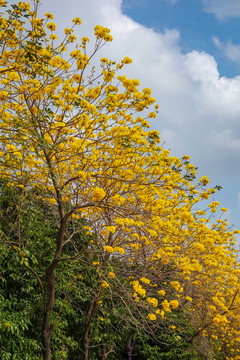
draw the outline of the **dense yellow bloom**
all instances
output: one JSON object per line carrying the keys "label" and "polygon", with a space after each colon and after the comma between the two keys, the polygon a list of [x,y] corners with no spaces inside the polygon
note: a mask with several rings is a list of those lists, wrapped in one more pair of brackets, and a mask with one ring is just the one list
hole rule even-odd
{"label": "dense yellow bloom", "polygon": [[55,34],[50,34],[49,39],[53,40],[57,40],[58,38],[59,37]]}
{"label": "dense yellow bloom", "polygon": [[194,249],[198,250],[199,251],[204,251],[205,248],[203,244],[197,242],[197,243],[194,244]]}
{"label": "dense yellow bloom", "polygon": [[209,182],[209,178],[208,180],[207,176],[204,176],[200,178],[199,180],[205,187]]}
{"label": "dense yellow bloom", "polygon": [[111,35],[110,34],[110,29],[106,28],[102,27],[104,26],[97,25],[97,27],[96,25],[94,29],[95,31],[95,36],[100,39],[101,38],[106,41],[112,41],[113,39]]}
{"label": "dense yellow bloom", "polygon": [[108,277],[112,279],[116,277],[115,273],[113,272],[109,272],[108,275]]}
{"label": "dense yellow bloom", "polygon": [[95,187],[92,193],[92,200],[95,201],[101,201],[106,195],[106,193],[104,189],[97,187]]}
{"label": "dense yellow bloom", "polygon": [[47,24],[47,28],[52,31],[55,31],[56,29],[56,24],[52,22],[51,22]]}
{"label": "dense yellow bloom", "polygon": [[179,306],[179,302],[176,300],[171,300],[169,303],[172,308],[174,309],[178,307]]}
{"label": "dense yellow bloom", "polygon": [[148,297],[147,299],[146,299],[148,303],[154,307],[157,307],[158,303],[158,300],[155,298]]}
{"label": "dense yellow bloom", "polygon": [[45,15],[47,19],[51,19],[51,21],[54,17],[53,14],[49,13],[45,13]]}
{"label": "dense yellow bloom", "polygon": [[106,251],[112,253],[114,250],[112,246],[105,246],[104,249]]}
{"label": "dense yellow bloom", "polygon": [[149,314],[148,314],[147,318],[148,318],[153,321],[157,319],[156,315],[151,313]]}
{"label": "dense yellow bloom", "polygon": [[102,287],[104,288],[108,288],[109,286],[109,284],[105,281],[104,280],[101,284]]}
{"label": "dense yellow bloom", "polygon": [[128,57],[124,57],[121,62],[124,64],[127,64],[132,63],[132,59]]}
{"label": "dense yellow bloom", "polygon": [[171,312],[170,306],[170,302],[169,304],[168,300],[164,300],[163,302],[162,300],[162,306],[164,311],[167,312]]}
{"label": "dense yellow bloom", "polygon": [[139,283],[139,281],[135,281],[137,280],[131,282],[133,287],[133,288],[136,292],[137,293],[143,297],[145,297],[146,293],[146,290],[142,288],[142,287]]}
{"label": "dense yellow bloom", "polygon": [[72,21],[75,25],[81,25],[81,23],[82,23],[80,18],[79,17],[75,17]]}
{"label": "dense yellow bloom", "polygon": [[30,10],[30,4],[25,2],[20,1],[18,4],[18,7],[21,9],[26,10]]}
{"label": "dense yellow bloom", "polygon": [[215,324],[219,324],[220,323],[220,319],[218,317],[214,317],[213,320],[214,325]]}
{"label": "dense yellow bloom", "polygon": [[171,281],[170,283],[172,286],[173,287],[177,290],[180,288],[180,283],[177,281]]}
{"label": "dense yellow bloom", "polygon": [[148,284],[150,284],[150,280],[148,278],[144,277],[143,276],[140,280],[145,283]]}
{"label": "dense yellow bloom", "polygon": [[120,252],[118,253],[124,254],[125,252],[124,248],[117,246],[116,248],[115,246],[113,250],[116,252]]}
{"label": "dense yellow bloom", "polygon": [[106,229],[110,232],[114,234],[116,231],[116,226],[107,226]]}
{"label": "dense yellow bloom", "polygon": [[66,28],[64,29],[65,35],[71,35],[73,31],[73,29]]}

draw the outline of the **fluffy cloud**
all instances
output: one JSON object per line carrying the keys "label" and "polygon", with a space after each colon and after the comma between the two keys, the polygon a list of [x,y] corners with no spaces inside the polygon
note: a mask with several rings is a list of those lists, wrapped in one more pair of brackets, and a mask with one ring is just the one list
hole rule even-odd
{"label": "fluffy cloud", "polygon": [[213,37],[212,40],[215,45],[224,55],[226,57],[231,60],[235,62],[240,62],[240,45],[238,44],[233,44],[229,41],[225,43],[220,41],[221,40],[217,37]]}
{"label": "fluffy cloud", "polygon": [[[165,148],[171,148],[175,155],[180,156],[187,154],[191,155],[194,163],[199,166],[200,174],[208,175],[215,183],[220,184],[236,183],[223,204],[228,207],[230,201],[237,203],[237,194],[240,190],[239,186],[240,174],[240,159],[239,155],[240,147],[240,77],[229,78],[225,77],[220,77],[216,61],[213,57],[205,52],[194,51],[184,54],[180,47],[180,33],[174,29],[156,32],[137,23],[122,13],[121,0],[89,0],[83,3],[76,0],[60,1],[53,0],[43,2],[42,11],[51,11],[56,14],[56,21],[60,27],[69,26],[73,17],[80,16],[84,24],[78,30],[80,36],[92,34],[94,25],[99,24],[110,27],[115,41],[109,45],[104,46],[100,55],[118,60],[126,56],[133,57],[133,63],[125,68],[124,72],[131,78],[139,78],[142,87],[151,87],[154,96],[160,105],[158,118],[151,124],[154,128],[158,129],[163,140],[166,141]],[[225,3],[220,0],[215,1],[205,1],[206,9],[214,11],[214,4],[219,4],[219,10]],[[228,1],[228,3],[236,6],[235,10],[240,12],[240,2]],[[222,46],[220,40],[215,40],[216,45]],[[234,204],[230,206],[234,210]]]}
{"label": "fluffy cloud", "polygon": [[211,13],[215,15],[217,19],[222,20],[232,17],[240,17],[240,4],[239,0],[202,0],[202,1],[204,5],[204,10],[209,13]]}

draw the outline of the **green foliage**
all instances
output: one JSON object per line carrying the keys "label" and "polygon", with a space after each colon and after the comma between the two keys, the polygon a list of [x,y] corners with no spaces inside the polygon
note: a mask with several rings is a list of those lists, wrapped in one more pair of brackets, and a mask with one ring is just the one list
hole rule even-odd
{"label": "green foliage", "polygon": [[[190,344],[189,339],[194,335],[194,328],[189,321],[188,313],[180,311],[171,314],[169,318],[170,327],[159,324],[154,328],[154,334],[138,327],[141,316],[134,304],[128,301],[126,274],[139,273],[143,271],[141,263],[133,265],[124,263],[117,257],[106,258],[99,263],[99,254],[98,249],[91,241],[94,235],[87,235],[83,229],[84,223],[72,220],[69,224],[69,232],[76,230],[73,241],[66,244],[64,258],[73,257],[73,262],[61,261],[57,269],[55,276],[57,290],[54,310],[51,316],[51,323],[54,327],[52,338],[52,354],[54,360],[62,360],[66,359],[77,360],[83,359],[84,339],[87,318],[92,301],[94,305],[89,332],[91,343],[88,359],[93,360],[101,359],[104,347],[108,353],[107,360],[117,360],[123,358],[130,333],[133,335],[136,346],[135,353],[138,360],[199,360],[206,359],[223,360],[222,352],[218,350],[218,344],[208,339],[207,352],[202,351],[203,346],[200,341]],[[29,266],[35,270],[44,283],[45,269],[49,263],[49,258],[54,254],[54,244],[58,231],[54,215],[54,211],[50,204],[45,204],[37,198],[36,194],[27,193],[18,188],[10,188],[2,181],[0,189],[0,227],[1,231],[0,254],[0,347],[2,360],[20,360],[25,359],[36,360],[41,358],[41,332],[43,313],[43,300],[40,287],[34,274],[29,270]],[[111,283],[111,294],[99,285],[104,278]],[[108,272],[115,272],[119,280],[119,284],[108,278]],[[81,258],[74,259],[76,248],[80,250]],[[170,265],[166,265],[165,271],[170,274],[173,270]]]}

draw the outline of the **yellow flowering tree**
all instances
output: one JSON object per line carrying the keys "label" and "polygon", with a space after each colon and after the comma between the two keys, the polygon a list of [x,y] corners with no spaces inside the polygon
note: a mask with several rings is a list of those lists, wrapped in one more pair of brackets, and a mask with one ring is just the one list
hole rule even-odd
{"label": "yellow flowering tree", "polygon": [[[44,360],[51,359],[50,339],[56,322],[51,318],[54,307],[56,290],[55,275],[59,262],[77,260],[82,255],[72,240],[75,230],[68,224],[83,222],[92,239],[88,246],[94,255],[88,258],[103,270],[112,259],[122,260],[127,266],[128,300],[141,310],[145,325],[150,327],[157,323],[171,322],[171,314],[179,310],[188,312],[195,321],[196,332],[190,341],[211,327],[221,338],[223,326],[232,342],[238,328],[239,292],[239,267],[232,247],[234,243],[234,233],[228,229],[226,221],[219,219],[214,223],[210,221],[219,204],[212,201],[207,212],[201,210],[200,202],[208,198],[215,190],[206,188],[209,179],[202,177],[197,184],[191,184],[197,173],[188,156],[181,159],[172,157],[168,150],[161,149],[158,131],[149,129],[148,119],[156,117],[158,105],[149,112],[148,108],[155,103],[149,88],[139,91],[139,82],[135,79],[131,80],[117,72],[132,60],[126,56],[119,64],[102,57],[98,71],[91,68],[92,57],[107,42],[112,40],[110,30],[99,25],[94,28],[96,39],[92,53],[89,49],[88,38],[84,36],[78,44],[73,29],[82,23],[79,18],[73,19],[73,27],[65,29],[65,38],[59,43],[55,34],[56,26],[51,13],[46,13],[43,19],[38,17],[38,1],[33,2],[33,7],[24,2],[20,2],[7,11],[6,2],[1,1],[2,13],[1,21],[0,98],[1,103],[0,136],[0,167],[1,177],[9,186],[35,191],[37,197],[53,207],[59,232],[55,244],[55,253],[46,269],[46,279],[40,278],[33,268],[24,263],[36,278],[41,290],[44,307],[42,342]],[[111,290],[111,282],[118,281],[118,270],[102,273],[96,289],[96,294]],[[87,325],[85,336],[85,359],[88,359],[89,339]],[[65,255],[65,249],[71,243],[75,255],[69,258]],[[88,319],[92,318],[91,309],[95,309],[100,299],[94,296],[91,306]],[[25,245],[20,243],[13,247],[20,255]],[[76,44],[75,50],[65,52],[72,43]],[[231,325],[237,323],[233,330]]]}

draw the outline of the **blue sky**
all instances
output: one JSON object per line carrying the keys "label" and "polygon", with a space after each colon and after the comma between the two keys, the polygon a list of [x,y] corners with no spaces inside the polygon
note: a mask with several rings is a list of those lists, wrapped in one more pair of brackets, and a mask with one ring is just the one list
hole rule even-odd
{"label": "blue sky", "polygon": [[187,53],[192,50],[205,51],[214,56],[217,61],[220,75],[230,77],[239,75],[240,71],[240,47],[239,50],[239,57],[238,61],[233,61],[224,56],[222,51],[214,44],[213,38],[218,38],[220,42],[225,44],[229,43],[236,46],[240,41],[239,35],[240,33],[240,17],[225,17],[218,19],[215,14],[206,12],[207,8],[201,0],[180,0],[176,1],[160,0],[123,0],[122,5],[123,13],[140,23],[157,31],[163,32],[165,28],[172,29],[172,28],[180,30],[181,35],[181,39],[180,43],[182,51]]}
{"label": "blue sky", "polygon": [[[221,205],[228,208],[229,223],[234,223],[236,228],[240,228],[240,36],[240,0],[69,0],[42,0],[42,12],[53,12],[60,32],[71,23],[72,18],[79,16],[82,20],[82,25],[76,34],[80,37],[87,36],[93,41],[93,28],[97,24],[109,27],[114,39],[112,43],[103,47],[100,55],[117,61],[128,55],[134,62],[124,69],[124,73],[130,78],[138,78],[142,87],[149,87],[159,106],[159,117],[151,122],[152,128],[158,129],[165,148],[170,148],[173,155],[180,157],[186,154],[191,155],[191,160],[199,169],[199,177],[206,175],[211,181],[210,186],[220,185],[224,188],[215,195],[215,200],[221,201]],[[92,65],[98,65],[96,60]]]}

